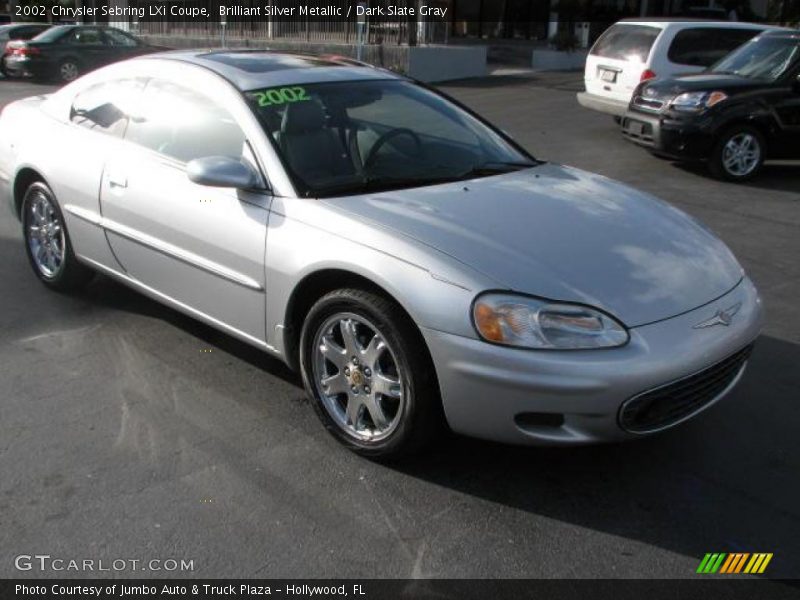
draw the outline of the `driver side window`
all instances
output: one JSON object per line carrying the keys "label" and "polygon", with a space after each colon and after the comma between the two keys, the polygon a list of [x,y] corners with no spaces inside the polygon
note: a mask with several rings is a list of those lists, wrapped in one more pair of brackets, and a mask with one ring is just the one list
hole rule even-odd
{"label": "driver side window", "polygon": [[97,29],[91,28],[79,28],[68,35],[65,40],[65,43],[79,45],[103,45],[103,40],[101,32]]}
{"label": "driver side window", "polygon": [[144,90],[140,108],[132,119],[125,136],[127,140],[183,163],[199,158],[214,156],[220,156],[241,159],[245,148],[245,135],[231,114],[224,108],[203,95],[168,81],[152,80]]}
{"label": "driver side window", "polygon": [[127,47],[129,48],[136,47],[138,44],[136,40],[128,35],[114,29],[109,28],[105,30],[105,34],[110,44],[110,45],[118,47]]}

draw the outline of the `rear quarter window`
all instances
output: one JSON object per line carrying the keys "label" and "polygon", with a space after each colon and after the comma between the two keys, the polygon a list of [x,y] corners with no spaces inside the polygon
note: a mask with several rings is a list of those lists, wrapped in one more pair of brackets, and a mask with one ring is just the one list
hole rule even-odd
{"label": "rear quarter window", "polygon": [[662,31],[660,28],[644,25],[615,24],[603,33],[589,52],[593,55],[611,59],[626,60],[634,59],[643,62],[647,61],[651,48]]}
{"label": "rear quarter window", "polygon": [[700,27],[682,30],[677,33],[668,50],[668,58],[672,63],[692,66],[709,67],[738,47],[759,34],[760,30],[736,28],[704,28]]}

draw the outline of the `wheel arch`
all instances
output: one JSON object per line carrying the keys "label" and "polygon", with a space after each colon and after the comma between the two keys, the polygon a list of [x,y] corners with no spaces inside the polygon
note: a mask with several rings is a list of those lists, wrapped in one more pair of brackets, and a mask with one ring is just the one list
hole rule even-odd
{"label": "wheel arch", "polygon": [[296,284],[289,297],[286,307],[284,322],[284,336],[283,343],[285,360],[293,370],[299,371],[299,348],[301,331],[306,316],[314,304],[324,295],[337,289],[354,288],[369,291],[386,298],[398,305],[414,328],[429,358],[430,354],[418,325],[408,310],[399,299],[385,288],[366,276],[343,268],[322,268],[306,275]]}
{"label": "wheel arch", "polygon": [[34,182],[40,182],[48,185],[45,177],[35,168],[28,166],[24,166],[18,170],[14,178],[13,184],[11,189],[13,206],[17,218],[21,218],[22,202],[26,191]]}
{"label": "wheel arch", "polygon": [[761,135],[764,141],[766,154],[768,155],[770,146],[770,141],[776,126],[769,117],[761,115],[741,113],[727,120],[717,128],[714,135],[716,143],[719,137],[731,129],[738,126],[747,126],[757,130]]}

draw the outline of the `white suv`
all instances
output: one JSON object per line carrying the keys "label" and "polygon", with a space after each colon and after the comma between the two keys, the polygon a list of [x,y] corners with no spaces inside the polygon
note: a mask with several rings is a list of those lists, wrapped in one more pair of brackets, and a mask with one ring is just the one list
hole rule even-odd
{"label": "white suv", "polygon": [[778,28],[760,24],[719,21],[687,20],[643,20],[627,19],[614,24],[602,34],[592,47],[586,61],[584,78],[586,91],[577,94],[581,106],[620,117],[625,113],[634,90],[640,81],[702,71],[713,64],[739,46],[763,31]]}

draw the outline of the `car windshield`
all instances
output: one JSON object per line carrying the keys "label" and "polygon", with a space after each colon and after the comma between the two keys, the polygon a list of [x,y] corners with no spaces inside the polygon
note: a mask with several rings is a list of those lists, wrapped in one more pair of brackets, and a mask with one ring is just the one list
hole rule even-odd
{"label": "car windshield", "polygon": [[32,41],[39,42],[47,42],[45,43],[53,42],[60,38],[65,33],[73,28],[73,26],[55,26],[44,31],[33,38]]}
{"label": "car windshield", "polygon": [[642,62],[646,61],[650,53],[652,47],[662,30],[656,27],[643,25],[623,24],[615,24],[603,33],[591,49],[590,53],[595,56],[599,56],[603,58]]}
{"label": "car windshield", "polygon": [[246,94],[251,106],[274,144],[300,193],[306,196],[323,197],[405,188],[493,175],[536,166],[536,161],[504,136],[453,103],[420,85],[401,80],[374,80],[324,83],[269,88],[250,91]]}
{"label": "car windshield", "polygon": [[759,37],[747,43],[720,61],[710,68],[711,73],[732,74],[748,78],[775,81],[795,65],[800,58],[800,46],[796,39],[776,37]]}

